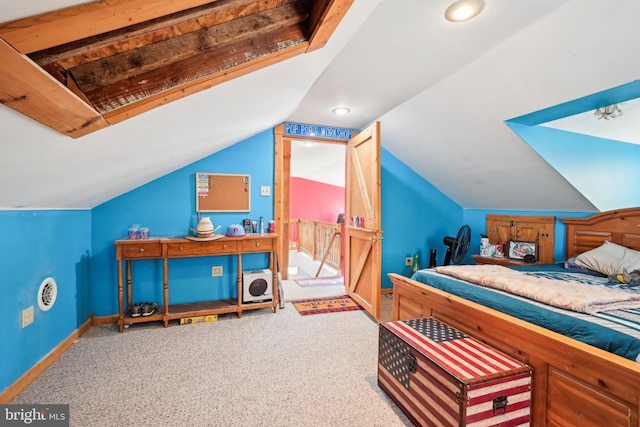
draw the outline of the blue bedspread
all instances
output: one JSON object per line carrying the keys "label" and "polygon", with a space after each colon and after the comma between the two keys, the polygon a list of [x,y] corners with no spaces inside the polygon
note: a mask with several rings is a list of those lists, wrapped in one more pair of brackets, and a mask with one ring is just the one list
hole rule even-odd
{"label": "blue bedspread", "polygon": [[[618,313],[600,313],[589,315],[556,308],[474,284],[437,273],[431,269],[417,271],[411,279],[444,291],[523,320],[634,361],[640,361],[640,310],[617,310]],[[519,267],[513,267],[521,271],[558,273],[559,272],[569,272],[559,264]]]}

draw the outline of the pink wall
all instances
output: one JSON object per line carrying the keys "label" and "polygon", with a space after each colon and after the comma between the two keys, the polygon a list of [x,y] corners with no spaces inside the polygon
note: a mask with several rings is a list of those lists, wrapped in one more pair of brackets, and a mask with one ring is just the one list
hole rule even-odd
{"label": "pink wall", "polygon": [[292,177],[290,181],[290,218],[298,218],[323,221],[328,222],[336,222],[339,214],[344,212],[345,200],[345,189],[342,187],[335,186],[301,178],[296,178]]}

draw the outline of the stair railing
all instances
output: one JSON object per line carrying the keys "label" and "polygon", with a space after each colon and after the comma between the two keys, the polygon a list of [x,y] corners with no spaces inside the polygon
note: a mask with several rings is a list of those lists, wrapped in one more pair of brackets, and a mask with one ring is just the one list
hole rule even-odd
{"label": "stair railing", "polygon": [[289,223],[295,227],[295,232],[291,233],[289,247],[304,253],[311,257],[315,261],[320,261],[320,265],[314,277],[318,277],[322,269],[325,264],[339,271],[341,262],[341,224],[313,220],[299,219],[292,219]]}

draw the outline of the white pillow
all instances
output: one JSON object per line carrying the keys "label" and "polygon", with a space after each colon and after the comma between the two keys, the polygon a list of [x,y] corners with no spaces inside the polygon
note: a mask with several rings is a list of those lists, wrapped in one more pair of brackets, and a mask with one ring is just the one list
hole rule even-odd
{"label": "white pillow", "polygon": [[576,264],[599,272],[606,275],[620,274],[640,269],[640,252],[608,241],[606,241],[599,247],[578,255],[575,259]]}

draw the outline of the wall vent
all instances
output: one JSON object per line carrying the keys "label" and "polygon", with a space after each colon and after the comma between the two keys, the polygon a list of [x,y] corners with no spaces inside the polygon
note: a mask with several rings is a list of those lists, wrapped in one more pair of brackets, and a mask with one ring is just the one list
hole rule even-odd
{"label": "wall vent", "polygon": [[39,308],[43,311],[47,311],[51,309],[56,300],[57,294],[57,285],[56,281],[52,278],[48,276],[41,284],[38,293],[38,304]]}

